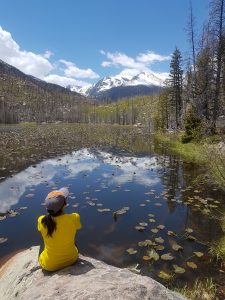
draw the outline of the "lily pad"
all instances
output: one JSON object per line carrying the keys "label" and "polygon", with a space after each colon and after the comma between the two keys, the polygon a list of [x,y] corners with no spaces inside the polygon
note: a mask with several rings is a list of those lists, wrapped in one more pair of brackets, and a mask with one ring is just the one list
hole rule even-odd
{"label": "lily pad", "polygon": [[173,250],[178,251],[183,250],[183,247],[179,245],[176,243],[172,245]]}
{"label": "lily pad", "polygon": [[190,228],[186,228],[185,231],[189,233],[192,233],[193,231],[194,230]]}
{"label": "lily pad", "polygon": [[96,209],[100,212],[108,212],[112,210],[108,208],[103,208],[101,209]]}
{"label": "lily pad", "polygon": [[201,252],[193,252],[196,256],[200,258],[201,257],[205,254]]}
{"label": "lily pad", "polygon": [[157,228],[162,230],[166,227],[164,225],[158,225]]}
{"label": "lily pad", "polygon": [[159,238],[155,238],[155,241],[158,243],[164,243],[164,239],[161,237],[157,237]]}
{"label": "lily pad", "polygon": [[153,217],[154,219],[155,215],[150,213],[148,215],[149,217]]}
{"label": "lily pad", "polygon": [[195,237],[191,235],[187,235],[186,238],[188,240],[192,241],[196,241],[196,238]]}
{"label": "lily pad", "polygon": [[155,223],[156,222],[155,219],[149,219],[150,224],[151,223]]}
{"label": "lily pad", "polygon": [[191,262],[187,261],[187,266],[188,266],[193,269],[197,269],[197,265],[193,262]]}
{"label": "lily pad", "polygon": [[137,250],[135,250],[132,248],[128,248],[126,251],[131,255],[138,253],[137,252]]}
{"label": "lily pad", "polygon": [[149,259],[153,259],[155,261],[159,260],[159,255],[154,249],[150,249],[152,250],[147,251],[147,255],[151,258]]}
{"label": "lily pad", "polygon": [[153,244],[155,243],[150,240],[146,239],[145,242],[146,246],[150,246],[155,245]]}
{"label": "lily pad", "polygon": [[122,207],[122,208],[114,212],[115,213],[118,215],[121,215],[126,213],[130,208],[131,207]]}
{"label": "lily pad", "polygon": [[177,265],[173,264],[174,272],[178,274],[181,274],[185,273],[186,270],[183,268]]}
{"label": "lily pad", "polygon": [[173,277],[174,276],[164,271],[160,271],[158,275],[159,278],[160,276],[160,278],[168,281],[172,279]]}
{"label": "lily pad", "polygon": [[172,231],[168,231],[167,234],[170,236],[177,236],[177,234],[176,233]]}
{"label": "lily pad", "polygon": [[140,222],[139,225],[142,226],[147,227],[148,225],[148,223],[144,222]]}
{"label": "lily pad", "polygon": [[155,249],[159,251],[161,251],[165,249],[166,248],[162,245],[158,245],[154,246]]}
{"label": "lily pad", "polygon": [[156,233],[159,231],[157,228],[153,228],[152,230],[151,228],[151,232]]}
{"label": "lily pad", "polygon": [[151,260],[151,259],[149,256],[145,255],[141,258],[144,258],[142,259],[146,261]]}
{"label": "lily pad", "polygon": [[169,260],[173,260],[175,258],[170,254],[172,253],[166,253],[168,254],[163,254],[161,257],[162,260],[167,260],[165,261]]}
{"label": "lily pad", "polygon": [[135,226],[135,229],[141,232],[145,230],[147,228],[143,226]]}

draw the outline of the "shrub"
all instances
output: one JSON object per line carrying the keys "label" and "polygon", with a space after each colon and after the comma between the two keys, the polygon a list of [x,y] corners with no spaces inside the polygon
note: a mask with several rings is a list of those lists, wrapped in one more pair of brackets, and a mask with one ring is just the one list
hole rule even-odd
{"label": "shrub", "polygon": [[198,140],[201,138],[202,134],[202,126],[200,118],[198,117],[193,108],[190,108],[186,115],[184,123],[185,127],[185,132],[181,138],[182,143],[188,143],[193,140]]}

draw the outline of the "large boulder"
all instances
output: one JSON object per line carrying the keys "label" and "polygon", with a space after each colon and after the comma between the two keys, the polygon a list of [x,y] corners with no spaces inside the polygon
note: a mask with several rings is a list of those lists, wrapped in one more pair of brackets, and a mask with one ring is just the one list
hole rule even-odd
{"label": "large boulder", "polygon": [[90,299],[94,300],[97,299],[107,300],[112,299],[119,299],[123,300],[130,299],[178,300],[184,300],[184,297],[167,289],[163,285],[148,277],[135,274],[127,269],[120,269],[106,264],[89,257],[80,256],[76,264],[56,272],[47,272],[42,270],[39,265],[37,260],[39,248],[36,246],[17,254],[8,261],[0,270],[0,295],[1,300],[23,299],[39,299],[37,300],[46,299],[66,299]]}

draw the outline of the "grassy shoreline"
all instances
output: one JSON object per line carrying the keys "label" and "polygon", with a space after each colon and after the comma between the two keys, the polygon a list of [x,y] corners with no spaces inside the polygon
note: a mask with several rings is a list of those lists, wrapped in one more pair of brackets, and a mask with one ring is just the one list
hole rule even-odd
{"label": "grassy shoreline", "polygon": [[180,155],[184,160],[194,162],[205,165],[208,171],[213,183],[216,183],[221,189],[225,189],[225,152],[220,149],[218,145],[222,141],[222,137],[215,136],[214,138],[205,138],[198,142],[191,142],[184,145],[181,140],[182,133],[164,133],[158,132],[154,134],[154,138],[156,142],[166,147],[173,153],[176,155]]}

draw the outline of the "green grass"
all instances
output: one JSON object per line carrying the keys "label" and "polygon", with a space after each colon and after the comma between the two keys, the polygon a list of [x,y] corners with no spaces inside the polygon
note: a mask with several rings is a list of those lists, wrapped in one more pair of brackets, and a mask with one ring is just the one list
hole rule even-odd
{"label": "green grass", "polygon": [[224,138],[221,136],[216,136],[205,138],[198,142],[192,142],[184,144],[181,141],[182,132],[178,134],[176,133],[159,133],[154,134],[156,142],[160,143],[166,147],[176,155],[179,155],[183,159],[190,162],[195,162],[203,165],[207,168],[211,181],[217,184],[220,188],[225,189],[225,155],[218,147],[218,142]]}
{"label": "green grass", "polygon": [[212,300],[216,299],[216,286],[212,280],[213,279],[207,279],[203,280],[197,280],[193,286],[194,287],[190,287],[186,285],[184,287],[180,288],[180,287],[173,289],[174,291],[178,292],[183,295],[189,299],[198,300]]}
{"label": "green grass", "polygon": [[210,247],[210,254],[216,257],[221,260],[225,261],[225,236],[223,237],[218,241],[217,242],[216,244]]}
{"label": "green grass", "polygon": [[166,134],[158,132],[154,136],[156,141],[168,147],[168,149],[172,151],[175,154],[179,155],[184,159],[188,161],[194,161],[198,163],[203,163],[207,161],[207,158],[205,149],[203,145],[198,143],[191,142],[184,145],[181,141],[181,134],[172,133],[170,134]]}

